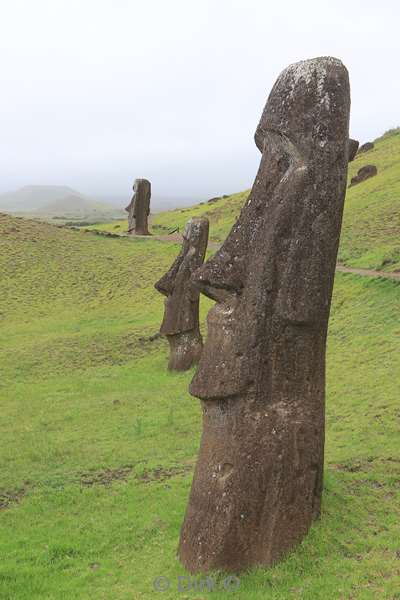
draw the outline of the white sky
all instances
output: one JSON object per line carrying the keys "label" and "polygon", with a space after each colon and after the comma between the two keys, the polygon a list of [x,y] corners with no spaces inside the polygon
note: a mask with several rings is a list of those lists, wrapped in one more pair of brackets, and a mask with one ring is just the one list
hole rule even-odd
{"label": "white sky", "polygon": [[400,3],[396,0],[280,0],[15,0],[0,0],[0,75],[1,79],[0,120],[0,193],[29,184],[65,184],[92,195],[129,195],[134,177],[150,178],[155,195],[206,197],[237,191],[251,186],[260,158],[252,138],[269,91],[281,70],[294,61],[329,54],[342,59],[350,72],[352,91],[351,135],[362,141],[375,138],[388,128],[399,125]]}

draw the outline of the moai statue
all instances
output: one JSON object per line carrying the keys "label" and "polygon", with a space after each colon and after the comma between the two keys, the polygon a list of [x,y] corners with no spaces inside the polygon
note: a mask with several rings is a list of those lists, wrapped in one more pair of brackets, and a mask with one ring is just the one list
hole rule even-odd
{"label": "moai statue", "polygon": [[203,264],[208,242],[209,223],[207,218],[192,218],[188,221],[183,236],[182,249],[169,270],[155,285],[156,289],[166,296],[164,318],[159,332],[167,337],[170,345],[170,356],[168,366],[170,370],[184,371],[199,361],[203,349],[202,339],[199,328],[199,291],[192,283],[191,276],[195,270]]}
{"label": "moai statue", "polygon": [[364,166],[358,170],[357,175],[351,178],[351,181],[349,187],[351,187],[360,183],[371,177],[376,176],[378,171],[377,172],[377,167],[374,165],[366,165]]}
{"label": "moai statue", "polygon": [[125,209],[128,213],[128,234],[135,235],[151,235],[148,229],[148,218],[150,211],[151,183],[145,179],[136,179],[133,188],[134,193],[131,202]]}
{"label": "moai statue", "polygon": [[348,155],[348,160],[349,162],[353,161],[357,153],[359,146],[359,141],[350,138],[349,140]]}
{"label": "moai statue", "polygon": [[193,280],[201,291],[216,302],[208,315],[208,335],[199,365],[190,387],[190,393],[203,401],[203,431],[197,464],[179,545],[180,560],[191,573],[218,569],[238,572],[249,567],[274,563],[301,541],[320,512],[323,471],[326,336],[346,185],[350,96],[347,70],[338,59],[322,57],[293,64],[282,72],[271,91],[255,135],[255,142],[262,154],[260,166],[251,192],[238,220],[220,249],[194,275]]}

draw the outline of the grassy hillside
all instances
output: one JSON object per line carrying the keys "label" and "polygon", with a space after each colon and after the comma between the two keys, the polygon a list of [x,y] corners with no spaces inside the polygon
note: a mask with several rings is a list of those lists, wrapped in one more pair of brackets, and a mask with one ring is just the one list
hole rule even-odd
{"label": "grassy hillside", "polygon": [[[189,598],[204,600],[206,592],[177,593],[177,576],[186,574],[175,556],[201,430],[199,402],[186,393],[192,373],[174,374],[166,372],[167,346],[163,339],[155,338],[163,311],[163,300],[152,285],[171,263],[178,249],[176,244],[149,239],[109,238],[4,216],[0,220],[0,269],[3,274],[0,301],[1,334],[0,421],[0,597],[5,600],[154,599],[153,580],[160,575],[170,578],[172,588],[159,596],[166,599]],[[243,575],[239,592],[216,591],[212,598],[273,599],[303,598],[307,600],[399,598],[400,581],[399,540],[400,463],[398,453],[399,406],[398,399],[400,286],[394,282],[337,274],[328,347],[327,435],[325,486],[322,518],[298,550],[276,567]],[[202,321],[210,303],[202,303]]]}
{"label": "grassy hillside", "polygon": [[[360,154],[349,166],[349,181],[363,165],[374,164],[378,169],[377,176],[347,190],[339,260],[348,266],[391,271],[400,270],[400,128],[376,140],[374,149],[364,154]],[[156,234],[164,233],[177,227],[181,230],[190,216],[206,215],[211,221],[210,239],[219,242],[224,240],[248,195],[246,191],[213,202],[156,214],[152,218],[152,231]],[[94,227],[117,232],[126,230],[126,220]]]}
{"label": "grassy hillside", "polygon": [[117,218],[123,216],[123,211],[113,207],[105,203],[86,198],[78,194],[70,194],[60,199],[45,205],[39,208],[35,211],[36,215],[47,218],[48,220],[55,219],[59,221],[82,221],[91,222]]}
{"label": "grassy hillside", "polygon": [[350,164],[349,177],[354,176],[359,168],[368,164],[373,164],[378,167],[378,175],[349,189],[347,193],[343,226],[339,256],[339,260],[348,266],[377,269],[381,269],[389,271],[400,270],[400,128],[375,141],[375,148],[367,153],[358,155],[354,162]]}
{"label": "grassy hillside", "polygon": [[[239,214],[242,207],[248,196],[248,191],[244,191],[230,196],[218,198],[216,201],[202,203],[189,207],[157,213],[151,216],[151,230],[154,235],[164,235],[177,228],[182,232],[186,223],[191,216],[205,216],[209,218],[210,222],[210,240],[214,242],[222,242],[225,238]],[[111,223],[96,224],[87,228],[103,231],[124,234],[127,229],[127,219],[115,221]]]}

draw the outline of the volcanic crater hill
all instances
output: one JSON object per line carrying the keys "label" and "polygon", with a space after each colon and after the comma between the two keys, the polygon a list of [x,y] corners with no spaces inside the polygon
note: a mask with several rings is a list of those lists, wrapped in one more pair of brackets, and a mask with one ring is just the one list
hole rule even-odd
{"label": "volcanic crater hill", "polygon": [[[153,285],[167,270],[179,252],[180,244],[154,238],[107,237],[7,215],[0,215],[0,262],[1,280],[0,311],[0,597],[22,600],[78,599],[92,597],[94,588],[99,598],[154,600],[153,581],[163,573],[175,582],[178,575],[176,548],[200,440],[200,403],[187,393],[193,372],[171,373],[167,370],[168,346],[157,334],[163,316],[163,301]],[[395,598],[399,588],[399,532],[400,474],[398,456],[398,403],[400,286],[394,281],[337,273],[328,338],[327,373],[327,433],[322,516],[298,550],[272,569],[252,571],[241,576],[241,588],[249,600],[263,600],[266,589],[273,600],[304,594],[314,600],[330,598]],[[218,224],[229,225],[231,205],[223,218],[227,198],[204,206],[204,210],[222,208]],[[212,302],[201,299],[201,327],[205,333],[205,316]],[[165,600],[176,600],[176,587],[162,593]],[[358,187],[374,186],[384,170],[383,166],[376,177]],[[175,211],[186,222],[192,213]]]}

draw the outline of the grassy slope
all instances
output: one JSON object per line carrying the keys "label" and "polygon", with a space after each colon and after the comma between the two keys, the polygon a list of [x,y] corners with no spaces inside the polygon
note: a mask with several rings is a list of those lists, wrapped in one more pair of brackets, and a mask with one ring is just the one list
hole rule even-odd
{"label": "grassy slope", "polygon": [[[226,236],[240,212],[241,209],[248,195],[248,191],[244,191],[225,198],[218,199],[217,202],[211,203],[206,202],[188,208],[176,209],[155,214],[151,218],[151,230],[154,235],[164,235],[169,231],[179,228],[181,232],[189,218],[193,216],[205,216],[209,218],[210,222],[210,240],[217,242],[221,242]],[[92,229],[117,233],[124,233],[127,228],[127,220],[122,220],[104,224],[96,224],[87,228]]]}
{"label": "grassy slope", "polygon": [[[375,141],[375,148],[367,153],[357,156],[354,162],[349,165],[349,181],[359,168],[367,164],[375,164],[378,168],[378,176],[348,190],[346,200],[339,260],[348,266],[392,271],[400,269],[400,129],[392,134],[384,136]],[[182,228],[190,216],[207,215],[211,222],[210,239],[214,241],[221,241],[225,238],[247,197],[248,192],[242,192],[226,198],[219,199],[216,203],[199,205],[184,209],[178,209],[154,215],[152,219],[152,227],[155,234],[178,227]],[[126,230],[126,221],[93,227],[117,232]]]}
{"label": "grassy slope", "polygon": [[347,193],[339,259],[348,266],[386,270],[391,271],[400,269],[400,128],[394,134],[384,136],[376,140],[374,149],[364,154],[357,156],[354,162],[350,164],[349,177],[353,176],[359,168],[367,164],[373,164],[377,166],[378,172],[377,176],[349,189]]}
{"label": "grassy slope", "polygon": [[[0,304],[1,331],[0,505],[9,506],[0,512],[0,597],[6,600],[153,599],[153,579],[161,574],[172,580],[171,590],[162,594],[165,599],[209,597],[202,593],[179,594],[176,589],[177,576],[185,572],[174,558],[201,429],[199,403],[186,393],[191,374],[173,374],[166,372],[167,348],[164,340],[147,340],[158,329],[163,309],[162,298],[154,291],[152,283],[163,273],[177,252],[176,245],[155,240],[106,238],[7,217],[0,219],[0,268],[4,274]],[[400,286],[393,282],[337,274],[328,350],[326,483],[322,518],[298,550],[276,567],[242,576],[240,594],[217,591],[212,598],[280,599],[399,598],[399,486],[398,427],[399,329]],[[202,320],[208,306],[202,303]]]}

